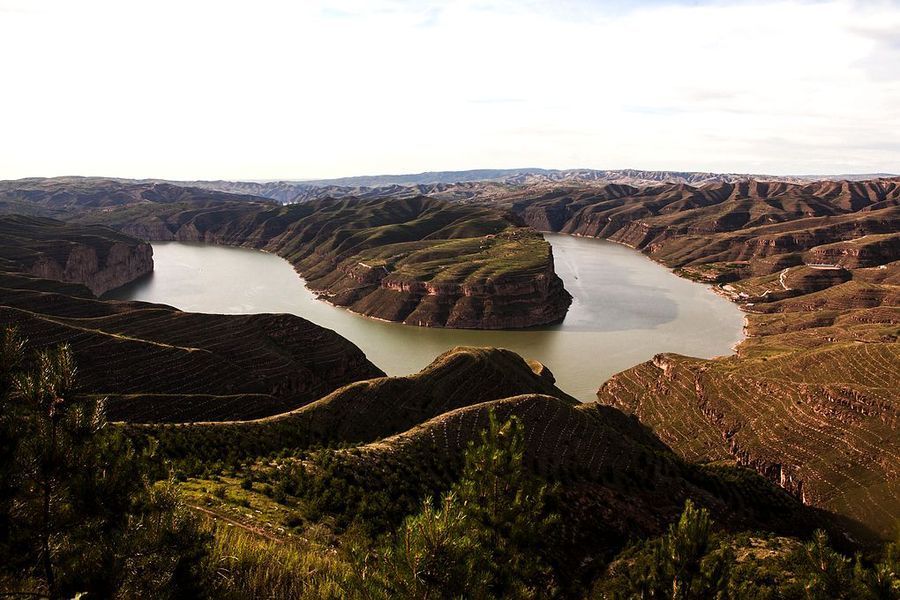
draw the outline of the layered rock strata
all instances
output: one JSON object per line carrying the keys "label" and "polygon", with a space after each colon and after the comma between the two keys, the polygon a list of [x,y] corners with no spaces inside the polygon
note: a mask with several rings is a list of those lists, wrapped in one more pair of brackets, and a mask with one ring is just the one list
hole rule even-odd
{"label": "layered rock strata", "polygon": [[104,227],[75,227],[50,219],[16,216],[0,216],[0,232],[4,241],[0,251],[0,261],[5,269],[23,272],[39,277],[63,282],[82,284],[97,296],[149,274],[153,270],[152,247],[148,243],[126,236]]}

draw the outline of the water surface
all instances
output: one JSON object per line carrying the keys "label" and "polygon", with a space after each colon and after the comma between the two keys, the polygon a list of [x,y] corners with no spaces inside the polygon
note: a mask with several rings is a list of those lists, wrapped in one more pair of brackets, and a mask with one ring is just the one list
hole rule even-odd
{"label": "water surface", "polygon": [[734,304],[713,293],[707,286],[682,279],[634,250],[602,240],[545,234],[553,249],[557,272],[575,299],[563,323],[555,326],[512,331],[482,331],[420,328],[366,318],[317,300],[285,259],[250,249],[192,243],[170,242],[153,243],[155,270],[152,275],[113,292],[107,297],[163,303],[188,311],[215,313],[249,313],[290,312],[336,332],[358,345],[372,361],[391,376],[415,373],[447,349],[460,345],[507,347],[525,357],[540,360],[552,370],[560,388],[582,401],[594,400],[597,388],[612,375],[664,351],[706,358],[731,353],[731,347],[741,339],[743,315]]}

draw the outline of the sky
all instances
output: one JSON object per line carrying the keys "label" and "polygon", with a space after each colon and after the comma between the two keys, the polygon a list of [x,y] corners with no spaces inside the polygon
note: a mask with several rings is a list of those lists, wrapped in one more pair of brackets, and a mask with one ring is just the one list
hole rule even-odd
{"label": "sky", "polygon": [[181,179],[296,179],[479,168],[626,168],[776,174],[900,173],[900,0],[716,1],[463,0],[455,3],[426,0],[251,1],[144,0],[0,0],[0,179],[40,176],[79,175]]}

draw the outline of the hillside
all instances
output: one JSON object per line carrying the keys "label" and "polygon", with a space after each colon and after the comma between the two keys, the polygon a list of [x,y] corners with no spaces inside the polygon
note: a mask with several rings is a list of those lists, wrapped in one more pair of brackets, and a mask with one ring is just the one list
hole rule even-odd
{"label": "hillside", "polygon": [[525,427],[525,459],[530,468],[551,480],[560,481],[572,506],[571,515],[590,527],[605,531],[605,535],[618,539],[657,533],[679,513],[688,497],[706,507],[735,530],[758,527],[797,535],[821,525],[856,536],[868,536],[864,528],[848,520],[837,520],[806,507],[761,478],[738,469],[694,466],[683,461],[634,421],[602,406],[583,404],[574,405],[551,395],[524,394],[462,407],[433,418],[397,435],[342,453],[357,472],[396,470],[423,474],[432,469],[436,478],[448,462],[459,461],[471,441],[475,442],[487,424],[490,411],[501,421],[515,416]]}
{"label": "hillside", "polygon": [[743,469],[694,466],[682,460],[632,417],[602,405],[577,403],[554,387],[551,374],[540,364],[530,364],[513,353],[497,349],[457,348],[437,358],[429,367],[411,377],[381,378],[351,384],[295,411],[269,418],[243,422],[128,427],[132,435],[154,437],[163,455],[194,465],[198,458],[254,464],[255,478],[269,472],[290,487],[300,486],[295,469],[313,469],[306,477],[315,477],[313,464],[295,458],[272,461],[265,456],[301,455],[323,444],[345,448],[328,452],[342,476],[350,479],[357,490],[345,502],[352,504],[368,494],[416,495],[439,489],[455,476],[467,447],[488,424],[488,413],[493,411],[500,421],[516,416],[525,427],[525,460],[532,471],[562,484],[572,514],[593,530],[608,530],[592,544],[620,544],[627,536],[655,534],[680,511],[686,498],[692,498],[729,522],[731,528],[762,527],[796,535],[821,525],[868,540],[870,534],[856,522],[834,518],[803,506],[788,494]]}
{"label": "hillside", "polygon": [[98,296],[110,290],[121,286],[153,271],[152,248],[148,244],[103,227],[76,227],[50,219],[14,216],[0,216],[0,271],[17,272],[64,282],[82,284]]}
{"label": "hillside", "polygon": [[900,224],[900,180],[888,179],[864,182],[766,183],[754,181],[702,186],[667,185],[640,189],[627,186],[607,186],[596,189],[561,188],[535,196],[519,190],[498,201],[540,230],[601,237],[633,246],[685,276],[712,284],[747,310],[747,338],[734,357],[705,361],[667,354],[617,375],[599,389],[600,402],[634,413],[682,457],[694,461],[733,461],[749,466],[809,503],[861,520],[888,536],[900,517],[900,480],[895,465],[900,454],[900,437],[897,432],[900,301],[897,272],[900,249],[895,241]]}
{"label": "hillside", "polygon": [[[255,418],[291,410],[344,384],[382,374],[355,346],[334,333],[293,315],[211,315],[181,312],[170,307],[143,303],[99,301],[89,298],[86,288],[81,295],[71,295],[73,290],[47,291],[44,284],[35,285],[35,280],[6,275],[0,276],[0,321],[17,327],[33,349],[68,343],[78,357],[81,386],[86,393],[107,396],[109,417],[114,420],[158,420],[201,421]],[[30,287],[42,287],[43,291],[31,291]]]}
{"label": "hillside", "polygon": [[255,418],[291,410],[350,382],[383,374],[354,345],[334,333],[293,315],[259,315],[233,316],[186,313],[167,306],[135,302],[98,301],[85,285],[100,293],[111,283],[118,284],[153,267],[149,245],[102,227],[65,224],[49,219],[13,216],[0,218],[0,324],[17,327],[33,350],[68,343],[78,357],[80,385],[85,393],[106,397],[110,419],[182,421]]}
{"label": "hillside", "polygon": [[[301,408],[266,418],[223,423],[196,423],[171,427],[166,422],[182,423],[177,417],[156,420],[159,425],[142,429],[159,437],[163,450],[179,455],[178,439],[184,435],[195,439],[192,444],[203,443],[205,456],[228,455],[262,455],[285,447],[302,448],[315,444],[364,443],[402,432],[432,418],[461,407],[521,394],[538,394],[551,395],[573,405],[577,402],[555,387],[552,374],[540,363],[529,363],[514,353],[503,349],[459,347],[444,353],[419,373],[404,377],[382,377],[349,384]],[[154,421],[128,418],[127,422],[150,423]]]}
{"label": "hillside", "polygon": [[458,204],[427,198],[318,200],[300,205],[278,206],[255,197],[243,197],[167,185],[84,179],[51,180],[0,183],[0,208],[5,200],[8,210],[31,202],[35,209],[87,224],[101,223],[144,240],[200,241],[249,247],[275,253],[287,259],[323,299],[363,315],[420,326],[489,329],[528,327],[561,321],[572,301],[554,270],[551,246],[537,232],[520,226],[501,211],[490,207]]}

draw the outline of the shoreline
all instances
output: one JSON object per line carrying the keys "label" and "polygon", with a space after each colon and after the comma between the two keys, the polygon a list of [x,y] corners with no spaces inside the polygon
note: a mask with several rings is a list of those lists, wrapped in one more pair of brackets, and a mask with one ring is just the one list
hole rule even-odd
{"label": "shoreline", "polygon": [[542,230],[535,230],[542,234],[548,234],[568,236],[578,238],[600,240],[628,248],[641,255],[651,262],[664,268],[677,278],[704,286],[713,293],[735,305],[744,315],[740,339],[731,346],[732,354],[718,355],[705,360],[712,360],[739,355],[738,348],[743,342],[752,337],[746,332],[749,325],[749,315],[753,313],[735,299],[718,285],[705,283],[677,274],[674,268],[654,259],[635,247],[627,243],[596,236],[590,236],[581,234]]}

